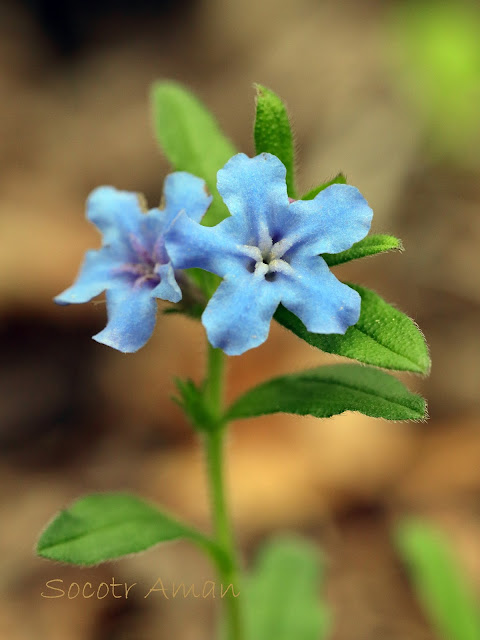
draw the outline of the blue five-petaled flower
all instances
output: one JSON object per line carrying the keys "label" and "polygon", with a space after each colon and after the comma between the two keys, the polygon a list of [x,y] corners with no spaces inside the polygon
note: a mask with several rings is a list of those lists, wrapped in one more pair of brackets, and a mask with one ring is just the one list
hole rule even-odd
{"label": "blue five-petaled flower", "polygon": [[280,302],[301,319],[309,331],[324,334],[344,334],[347,328],[358,321],[361,301],[358,292],[337,280],[319,254],[343,252],[368,234],[373,212],[359,191],[354,186],[335,184],[322,191],[312,200],[289,201],[286,188],[286,169],[279,159],[271,154],[264,153],[252,158],[237,153],[218,173],[217,188],[232,215],[213,227],[204,227],[183,212],[179,214],[166,235],[166,250],[177,268],[197,267],[220,275],[224,279],[205,308],[202,318],[210,343],[231,355],[238,355],[263,343],[267,338],[272,317]]}
{"label": "blue five-petaled flower", "polygon": [[165,208],[161,209],[156,208],[146,211],[138,194],[114,189],[107,186],[98,188],[92,192],[87,201],[87,218],[96,225],[103,235],[102,248],[88,251],[75,283],[54,299],[59,304],[84,303],[106,290],[108,322],[105,328],[93,338],[97,341],[124,352],[134,352],[145,344],[153,332],[157,309],[156,298],[176,302],[181,299],[182,293],[176,280],[174,267],[165,245],[165,232],[172,221],[181,211],[193,221],[199,222],[208,208],[212,198],[207,194],[204,180],[184,172],[177,172],[167,176],[164,188]]}

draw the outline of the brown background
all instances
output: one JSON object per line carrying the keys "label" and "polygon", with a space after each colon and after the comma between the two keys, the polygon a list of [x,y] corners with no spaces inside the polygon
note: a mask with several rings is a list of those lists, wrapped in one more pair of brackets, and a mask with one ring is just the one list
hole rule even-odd
{"label": "brown background", "polygon": [[[200,600],[164,602],[157,598],[49,600],[40,597],[47,580],[139,582],[147,590],[157,579],[202,583],[213,576],[208,564],[187,546],[174,545],[92,570],[63,567],[35,558],[33,549],[39,531],[58,509],[85,492],[122,488],[140,492],[203,527],[209,527],[201,453],[178,408],[171,402],[172,376],[201,376],[204,353],[204,328],[188,319],[159,315],[155,337],[137,355],[122,355],[89,339],[106,324],[103,302],[58,309],[50,300],[71,282],[86,248],[98,246],[98,233],[83,220],[87,192],[101,183],[146,193],[152,207],[158,201],[168,166],[152,139],[147,90],[154,79],[173,78],[190,86],[212,110],[238,148],[252,155],[253,81],[269,86],[284,98],[292,116],[296,135],[299,183],[305,190],[343,170],[375,209],[374,231],[395,233],[405,241],[406,253],[380,256],[343,267],[336,273],[376,290],[418,321],[431,347],[433,370],[428,380],[405,375],[406,384],[428,397],[431,420],[425,424],[392,424],[350,413],[325,421],[283,415],[237,423],[233,430],[229,451],[229,483],[237,534],[247,565],[263,539],[279,531],[298,531],[322,547],[327,563],[326,595],[335,617],[332,640],[431,640],[435,637],[421,611],[390,541],[394,521],[407,512],[429,517],[448,535],[468,576],[480,592],[480,530],[479,327],[480,156],[443,153],[428,119],[406,89],[394,57],[403,47],[391,35],[397,9],[416,10],[412,4],[373,1],[249,0],[242,2],[203,1],[168,4],[105,3],[102,12],[87,3],[38,4],[3,2],[0,11],[0,496],[2,523],[0,535],[0,635],[10,639],[126,640],[159,637],[199,640],[212,638],[213,602]],[[272,375],[334,361],[273,325],[268,343],[230,362],[229,397]]]}

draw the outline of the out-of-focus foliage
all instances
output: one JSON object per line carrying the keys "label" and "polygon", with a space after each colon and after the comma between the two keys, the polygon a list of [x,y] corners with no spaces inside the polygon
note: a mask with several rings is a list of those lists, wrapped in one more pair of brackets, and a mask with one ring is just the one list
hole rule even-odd
{"label": "out-of-focus foliage", "polygon": [[423,522],[411,520],[403,522],[396,532],[396,544],[408,566],[419,597],[426,611],[441,637],[447,640],[478,640],[480,636],[480,607],[474,596],[473,589],[469,584],[449,544],[440,531]]}
{"label": "out-of-focus foliage", "polygon": [[411,1],[397,5],[390,14],[391,27],[387,34],[394,36],[388,39],[388,46],[393,53],[400,68],[400,75],[395,73],[392,77],[399,80],[423,120],[428,134],[432,152],[441,157],[446,157],[464,166],[479,166],[480,159],[480,7],[470,2],[419,2]]}
{"label": "out-of-focus foliage", "polygon": [[306,542],[299,539],[284,538],[271,541],[261,552],[255,568],[247,582],[246,597],[246,637],[250,640],[293,640],[319,640],[326,638],[329,628],[329,612],[317,593],[318,585],[323,578],[317,550]]}
{"label": "out-of-focus foliage", "polygon": [[204,179],[214,199],[202,223],[208,225],[216,224],[229,215],[228,211],[216,188],[216,173],[235,153],[235,149],[228,139],[222,133],[215,119],[199,100],[187,89],[181,85],[172,81],[156,82],[151,90],[154,130],[160,147],[176,170],[189,172]]}

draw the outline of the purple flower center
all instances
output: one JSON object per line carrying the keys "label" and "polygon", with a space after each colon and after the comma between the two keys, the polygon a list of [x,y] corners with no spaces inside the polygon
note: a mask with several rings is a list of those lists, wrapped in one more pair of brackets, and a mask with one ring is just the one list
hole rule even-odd
{"label": "purple flower center", "polygon": [[165,248],[164,239],[161,235],[155,243],[152,250],[147,249],[137,236],[133,234],[129,234],[129,241],[133,254],[133,260],[115,268],[114,273],[128,278],[135,289],[145,285],[154,288],[160,283],[161,277],[157,271],[158,267],[169,262],[169,258]]}

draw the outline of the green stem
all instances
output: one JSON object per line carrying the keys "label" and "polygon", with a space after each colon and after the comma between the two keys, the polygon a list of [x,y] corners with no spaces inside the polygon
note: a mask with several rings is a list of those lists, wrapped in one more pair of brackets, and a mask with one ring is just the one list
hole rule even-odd
{"label": "green stem", "polygon": [[205,383],[205,393],[209,403],[212,414],[218,422],[215,427],[205,432],[205,445],[213,524],[216,541],[224,551],[226,561],[217,566],[223,586],[226,590],[229,584],[233,585],[225,596],[227,611],[226,619],[228,640],[241,640],[243,636],[242,631],[239,597],[238,563],[232,527],[228,512],[225,492],[224,469],[224,447],[227,424],[221,420],[223,403],[224,363],[224,355],[221,350],[212,348],[209,344],[208,359],[208,371]]}
{"label": "green stem", "polygon": [[224,364],[224,355],[222,350],[213,348],[209,343],[208,346],[207,377],[205,383],[205,394],[208,400],[212,413],[216,418],[220,418],[223,407]]}

